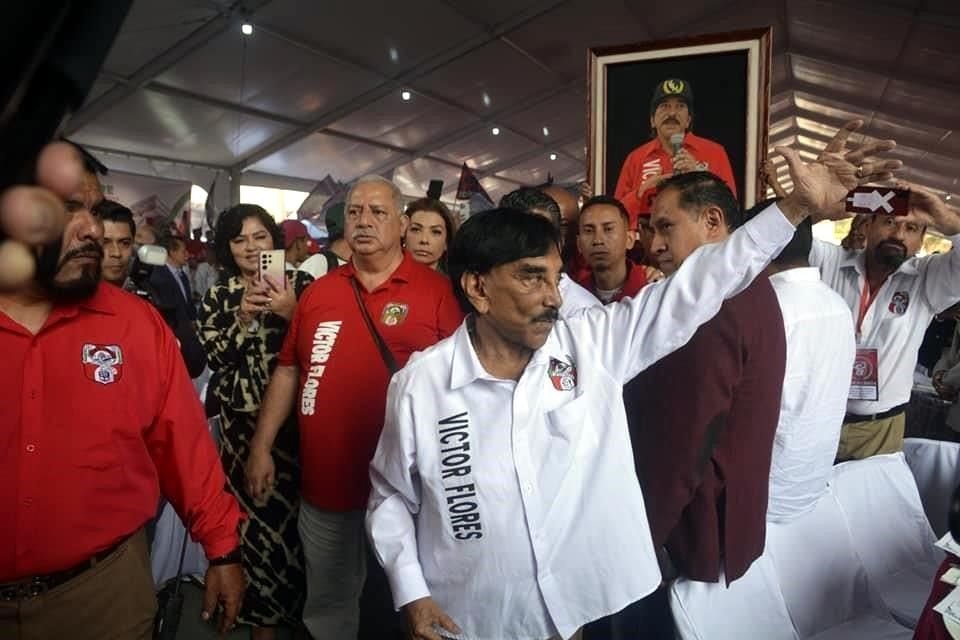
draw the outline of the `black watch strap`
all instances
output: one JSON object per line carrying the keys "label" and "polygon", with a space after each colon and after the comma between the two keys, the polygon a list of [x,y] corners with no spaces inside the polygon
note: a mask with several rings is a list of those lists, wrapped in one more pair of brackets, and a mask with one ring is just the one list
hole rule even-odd
{"label": "black watch strap", "polygon": [[233,564],[242,564],[243,560],[241,549],[242,548],[238,547],[236,549],[222,556],[215,558],[209,560],[209,566],[219,566]]}

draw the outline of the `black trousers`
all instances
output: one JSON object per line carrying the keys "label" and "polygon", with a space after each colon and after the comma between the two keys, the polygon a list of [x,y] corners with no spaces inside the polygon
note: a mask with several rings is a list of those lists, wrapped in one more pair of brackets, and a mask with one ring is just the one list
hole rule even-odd
{"label": "black trousers", "polygon": [[371,549],[371,545],[367,543],[367,574],[360,600],[360,612],[358,640],[405,640],[407,636],[405,619],[402,613],[394,610],[392,595],[386,575]]}
{"label": "black trousers", "polygon": [[616,613],[588,624],[584,627],[583,640],[674,640],[674,624],[668,598],[669,585],[663,585],[652,594]]}

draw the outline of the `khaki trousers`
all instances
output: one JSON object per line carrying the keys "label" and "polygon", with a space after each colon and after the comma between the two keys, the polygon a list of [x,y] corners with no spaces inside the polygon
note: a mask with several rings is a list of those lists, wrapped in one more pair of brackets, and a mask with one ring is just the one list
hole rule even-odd
{"label": "khaki trousers", "polygon": [[110,555],[95,566],[69,581],[37,597],[0,603],[0,637],[4,640],[150,640],[156,607],[156,603],[145,535],[142,531],[133,536]]}
{"label": "khaki trousers", "polygon": [[905,425],[905,412],[880,420],[843,424],[836,461],[841,462],[866,458],[871,456],[898,452],[903,449]]}

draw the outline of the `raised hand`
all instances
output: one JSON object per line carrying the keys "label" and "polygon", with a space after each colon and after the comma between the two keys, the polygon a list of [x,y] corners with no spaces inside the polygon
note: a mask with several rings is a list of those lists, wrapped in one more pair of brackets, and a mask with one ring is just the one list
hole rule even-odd
{"label": "raised hand", "polygon": [[849,136],[863,125],[863,120],[854,120],[842,127],[814,162],[805,163],[796,151],[787,147],[776,147],[776,151],[786,158],[795,190],[780,202],[780,208],[795,225],[812,214],[817,220],[845,216],[845,199],[850,190],[861,184],[890,179],[895,171],[903,166],[899,160],[866,160],[868,156],[892,150],[896,143],[891,140],[872,143],[854,151],[847,150]]}
{"label": "raised hand", "polygon": [[898,188],[910,190],[909,205],[910,211],[919,218],[927,225],[935,228],[945,235],[950,236],[960,233],[960,210],[944,202],[940,196],[918,185],[901,181],[897,183]]}

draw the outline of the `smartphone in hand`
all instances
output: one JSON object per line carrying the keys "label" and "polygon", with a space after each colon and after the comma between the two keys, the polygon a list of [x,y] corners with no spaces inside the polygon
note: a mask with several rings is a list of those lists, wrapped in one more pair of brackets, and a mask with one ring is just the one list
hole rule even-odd
{"label": "smartphone in hand", "polygon": [[259,278],[261,282],[266,283],[268,277],[279,283],[282,288],[286,288],[285,265],[285,252],[282,248],[277,250],[263,251],[259,253]]}

